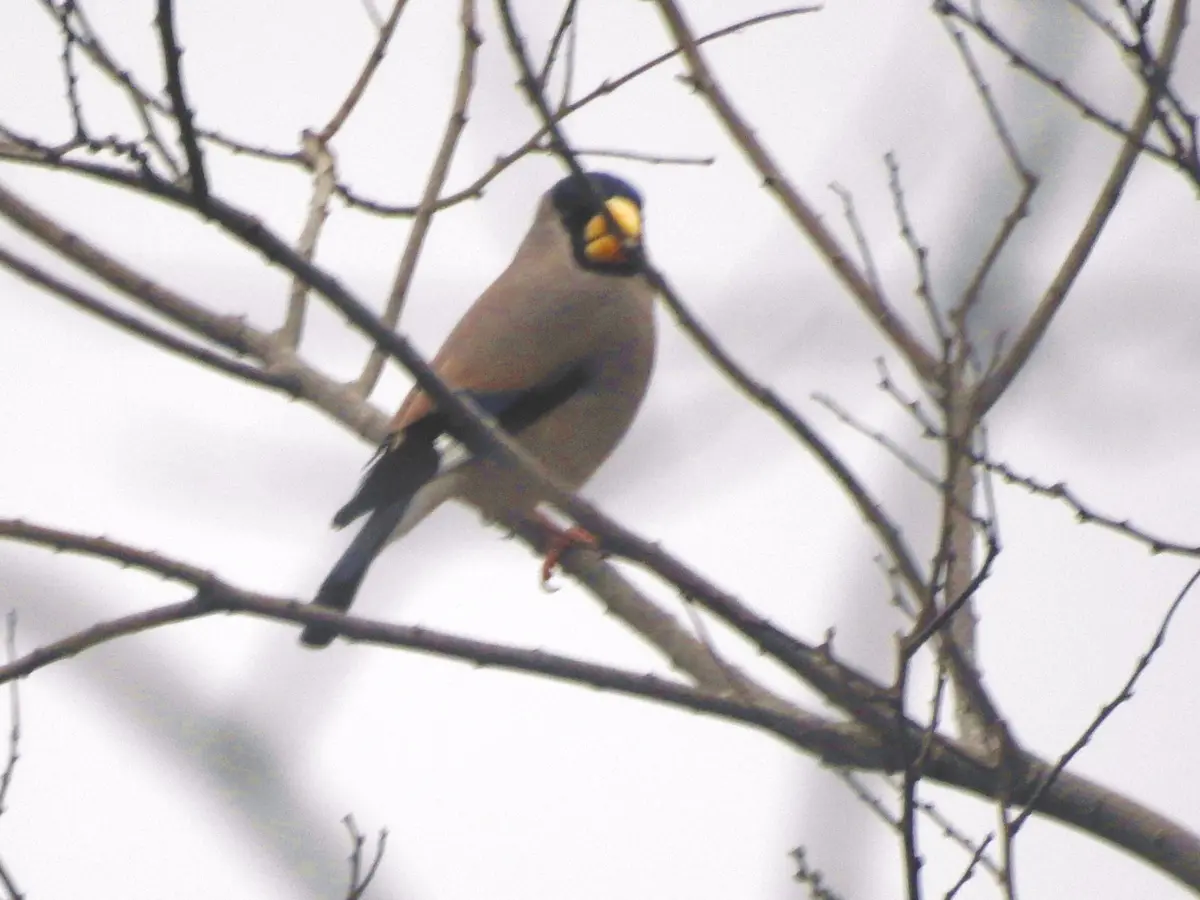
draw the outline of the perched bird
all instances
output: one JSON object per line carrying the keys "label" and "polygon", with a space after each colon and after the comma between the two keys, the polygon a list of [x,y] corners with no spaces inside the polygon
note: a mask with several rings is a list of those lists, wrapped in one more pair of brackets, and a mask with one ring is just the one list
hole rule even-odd
{"label": "perched bird", "polygon": [[[642,234],[642,199],[633,187],[611,174],[564,178],[542,197],[531,226],[507,269],[485,290],[452,331],[430,365],[449,387],[471,398],[571,490],[582,486],[608,457],[628,429],[647,390],[655,353],[652,289],[641,276],[638,247]],[[366,514],[365,524],[319,588],[314,604],[347,611],[372,561],[390,541],[405,534],[443,502],[451,497],[472,504],[488,518],[514,524],[522,520],[535,521],[551,531],[551,550],[542,571],[545,578],[569,542],[595,543],[585,531],[557,529],[536,512],[541,498],[528,480],[494,460],[442,452],[452,428],[423,391],[413,388],[390,423],[389,432],[352,499],[333,517],[337,529]],[[311,623],[302,631],[301,642],[312,647],[328,646],[337,633],[333,627]],[[624,234],[612,234],[608,217]]]}

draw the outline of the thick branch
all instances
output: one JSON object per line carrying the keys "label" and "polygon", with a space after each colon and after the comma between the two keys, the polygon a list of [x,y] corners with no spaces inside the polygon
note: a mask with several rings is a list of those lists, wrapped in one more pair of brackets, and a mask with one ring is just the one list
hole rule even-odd
{"label": "thick branch", "polygon": [[[32,652],[0,668],[0,683],[26,676],[46,666],[118,637],[219,612],[237,612],[282,622],[335,624],[346,637],[380,645],[400,647],[482,665],[534,673],[642,698],[753,725],[829,762],[891,772],[899,761],[887,746],[859,727],[832,723],[817,716],[780,712],[649,675],[639,675],[539,651],[520,650],[411,627],[348,616],[299,602],[237,589],[201,568],[102,538],[93,538],[13,520],[0,520],[0,537],[91,555],[147,570],[198,589],[193,599],[128,615],[99,625]],[[1109,790],[1069,772],[1061,771],[1037,757],[1021,753],[1016,769],[1003,771],[941,736],[931,735],[925,771],[930,778],[986,796],[1023,804],[1038,795],[1039,812],[1124,847],[1189,886],[1200,890],[1200,839],[1176,823]],[[1023,775],[1014,785],[1013,771]]]}
{"label": "thick branch", "polygon": [[117,310],[98,298],[64,282],[40,268],[12,254],[0,246],[0,264],[16,274],[66,301],[99,317],[121,329],[145,340],[155,346],[242,380],[286,393],[294,398],[301,395],[298,380],[292,375],[272,373],[224,356],[180,338],[126,313]]}
{"label": "thick branch", "polygon": [[415,650],[479,665],[522,671],[652,700],[761,727],[835,765],[886,765],[886,751],[858,728],[839,724],[792,708],[785,712],[646,674],[638,674],[538,650],[525,650],[459,637],[416,626],[404,626],[349,616],[304,602],[238,589],[199,567],[101,537],[91,537],[16,520],[0,520],[0,537],[118,562],[194,587],[197,593],[191,599],[130,614],[90,627],[0,666],[0,684],[25,677],[45,667],[114,639],[220,612],[243,613],[280,622],[335,624],[346,638],[372,644]]}

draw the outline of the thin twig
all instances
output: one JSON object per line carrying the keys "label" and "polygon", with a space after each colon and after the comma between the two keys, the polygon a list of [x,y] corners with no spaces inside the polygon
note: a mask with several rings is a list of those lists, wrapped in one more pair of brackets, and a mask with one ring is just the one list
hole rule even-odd
{"label": "thin twig", "polygon": [[[21,735],[20,718],[20,705],[18,681],[14,679],[9,685],[10,709],[10,723],[7,761],[0,777],[0,816],[7,810],[6,802],[16,765],[20,756],[19,749]],[[6,660],[9,665],[17,660],[16,641],[17,612],[11,609],[6,616]]]}
{"label": "thin twig", "polygon": [[[501,174],[529,153],[542,149],[549,129],[543,124],[529,139],[512,151],[497,158],[493,164],[469,185],[438,200],[434,208],[437,212],[468,200],[482,197],[485,188]],[[599,99],[612,94],[625,85],[655,69],[679,55],[679,47],[659,55],[614,79],[606,80],[585,95],[554,112],[553,121],[557,123]],[[706,34],[696,39],[697,46],[739,33],[746,29],[811,11],[809,7],[797,7],[756,15]],[[374,201],[360,195],[347,185],[338,184],[337,193],[350,205],[381,216],[396,217],[410,217],[416,214],[417,206],[388,204]]]}
{"label": "thin twig", "polygon": [[351,855],[349,859],[350,875],[347,900],[360,900],[378,872],[386,847],[388,832],[386,828],[380,829],[376,844],[376,849],[371,863],[364,874],[362,870],[362,852],[366,839],[358,829],[352,814],[347,814],[342,820],[348,831],[352,845]]}
{"label": "thin twig", "polygon": [[829,395],[818,393],[811,396],[813,400],[828,410],[838,421],[867,438],[876,443],[924,483],[940,492],[944,489],[944,482],[934,473],[883,431],[871,428],[854,416]]}
{"label": "thin twig", "polygon": [[941,20],[945,28],[950,35],[973,85],[980,98],[992,126],[1010,165],[1021,181],[1027,184],[1036,180],[1036,176],[1026,166],[1010,130],[1006,123],[992,92],[961,29],[953,25],[949,17],[943,16]]}
{"label": "thin twig", "polygon": [[[174,179],[178,180],[181,169],[158,137],[151,112],[170,117],[173,109],[169,103],[140,86],[129,72],[119,65],[88,20],[83,9],[76,4],[74,8],[74,19],[78,26],[73,32],[76,42],[91,62],[114,83],[121,87],[142,122],[152,144],[168,166]],[[224,147],[234,153],[249,155],[270,161],[297,164],[302,163],[300,155],[244,143],[215,132],[197,128],[196,133],[199,137]],[[58,18],[58,9],[53,0],[36,0],[50,15]]]}
{"label": "thin twig", "polygon": [[546,57],[540,69],[538,80],[539,89],[544,91],[546,87],[554,66],[557,61],[561,44],[573,24],[578,0],[567,0],[555,31],[548,46]]}
{"label": "thin twig", "polygon": [[1011,828],[1014,836],[1037,808],[1041,799],[1071,761],[1090,741],[1109,717],[1122,705],[1132,699],[1134,687],[1164,644],[1171,621],[1192,588],[1200,578],[1200,569],[1189,577],[1168,608],[1148,648],[1139,658],[1133,670],[1118,694],[1104,706],[1080,736],[1043,777],[1038,785],[1025,801],[1023,809],[1013,821]]}
{"label": "thin twig", "polygon": [[995,837],[990,832],[976,849],[960,877],[945,895],[943,900],[952,900],[965,885],[971,880],[977,867],[982,863],[991,866],[994,874],[998,877],[998,870],[993,862],[985,855],[988,847]]}
{"label": "thin twig", "polygon": [[889,188],[892,195],[894,209],[900,229],[900,233],[913,258],[917,273],[916,293],[941,344],[945,345],[950,338],[945,320],[933,296],[932,283],[928,263],[928,248],[921,244],[913,228],[900,178],[899,166],[893,153],[889,152],[884,157],[889,177]]}
{"label": "thin twig", "polygon": [[[575,154],[580,157],[592,157],[617,159],[653,165],[672,165],[711,166],[715,161],[715,157],[711,156],[685,155],[661,155],[628,150],[575,148]],[[552,148],[546,147],[540,147],[536,149],[548,152],[553,152]]]}
{"label": "thin twig", "polygon": [[4,887],[8,896],[7,900],[24,900],[25,896],[16,886],[12,877],[2,862],[0,862],[0,882]]}
{"label": "thin twig", "polygon": [[1004,797],[997,800],[997,814],[1000,821],[1001,851],[1000,884],[1003,900],[1016,900],[1015,877],[1015,833],[1012,828],[1012,821],[1009,816],[1008,805]]}
{"label": "thin twig", "polygon": [[[315,257],[316,248],[322,229],[329,216],[329,203],[334,193],[337,182],[335,160],[332,151],[325,140],[306,131],[302,137],[303,152],[310,161],[312,176],[312,189],[305,223],[296,246],[297,253],[310,263]],[[285,321],[278,334],[280,341],[288,348],[295,349],[299,344],[304,326],[309,288],[301,279],[293,277]]]}
{"label": "thin twig", "polygon": [[[1066,82],[1051,74],[1001,34],[983,17],[969,13],[951,0],[938,0],[934,7],[939,14],[952,16],[960,21],[1006,57],[1008,62],[1076,109],[1086,120],[1095,122],[1113,134],[1127,140],[1135,134],[1132,124],[1127,127],[1086,100]],[[1176,164],[1176,160],[1171,153],[1145,141],[1144,132],[1137,140],[1140,150],[1164,162]]]}
{"label": "thin twig", "polygon": [[882,285],[861,222],[857,215],[851,192],[835,182],[829,185],[830,189],[838,196],[842,203],[844,215],[850,228],[862,259],[864,274],[872,288],[878,296],[883,296]]}
{"label": "thin twig", "polygon": [[[978,844],[965,834],[931,802],[918,800],[918,811],[937,826],[942,836],[972,856],[974,860],[994,877],[998,875],[996,864],[985,852],[992,838],[990,834],[985,837],[982,844]],[[867,808],[892,829],[899,832],[900,822],[885,806],[881,798],[872,792],[862,781],[858,773],[838,769],[835,774]]]}
{"label": "thin twig", "polygon": [[1038,180],[1021,158],[1020,152],[978,64],[964,34],[952,22],[949,16],[942,16],[941,21],[952,39],[985,110],[1008,161],[1021,183],[1020,193],[1012,209],[1006,216],[952,312],[959,338],[964,348],[969,346],[967,318],[981,296],[984,283],[1017,227],[1028,215],[1030,201],[1038,186]]}
{"label": "thin twig", "polygon": [[187,102],[181,67],[182,50],[176,38],[173,9],[173,0],[157,0],[156,25],[159,31],[161,51],[166,72],[166,88],[172,104],[173,114],[178,126],[180,140],[187,162],[191,189],[195,195],[197,203],[203,205],[208,196],[209,190],[203,157],[195,130],[193,113]]}
{"label": "thin twig", "polygon": [[378,33],[375,42],[354,83],[338,108],[317,135],[320,143],[324,145],[331,141],[351,115],[367,88],[384,58],[401,14],[406,6],[407,0],[395,0],[391,10],[386,21],[377,24]]}
{"label": "thin twig", "polygon": [[573,90],[576,70],[577,46],[580,29],[578,18],[571,25],[567,35],[567,39],[564,70],[561,89],[557,108],[562,109],[569,103]]}
{"label": "thin twig", "polygon": [[77,45],[74,33],[70,26],[70,18],[76,8],[75,0],[63,0],[58,8],[58,15],[64,39],[61,60],[68,104],[71,116],[73,129],[73,141],[80,145],[89,141],[89,133],[84,123],[82,107],[78,92],[78,74],[74,62],[74,51]]}
{"label": "thin twig", "polygon": [[[443,189],[456,148],[467,121],[466,111],[474,85],[475,61],[482,39],[475,26],[475,0],[462,0],[460,18],[462,41],[460,64],[455,94],[440,148],[432,165],[421,200],[418,206],[381,321],[389,329],[394,329],[399,320],[425,239],[435,214],[437,201]],[[378,348],[372,348],[371,354],[355,386],[356,392],[365,398],[370,396],[382,372],[385,356]]]}
{"label": "thin twig", "polygon": [[801,846],[793,849],[790,853],[796,868],[792,878],[797,882],[803,884],[807,887],[811,900],[842,900],[841,896],[832,890],[826,883],[822,872],[809,864],[807,857],[807,851]]}
{"label": "thin twig", "polygon": [[[1189,558],[1200,558],[1200,544],[1190,544],[1167,539],[1134,525],[1128,518],[1119,518],[1100,512],[1085,501],[1063,481],[1050,483],[1019,472],[1008,464],[992,460],[983,453],[971,452],[971,462],[988,474],[997,476],[1004,483],[1022,487],[1034,495],[1061,502],[1073,511],[1078,522],[1107,529],[1142,544],[1154,555],[1165,554]],[[923,433],[924,437],[939,440],[943,438],[942,429],[930,425]]]}

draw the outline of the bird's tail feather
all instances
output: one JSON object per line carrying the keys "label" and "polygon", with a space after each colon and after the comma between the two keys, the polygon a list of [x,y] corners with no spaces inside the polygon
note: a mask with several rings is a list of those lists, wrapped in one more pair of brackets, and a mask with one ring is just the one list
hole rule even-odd
{"label": "bird's tail feather", "polygon": [[452,470],[442,474],[425,485],[414,494],[404,513],[387,540],[388,544],[406,535],[444,502],[456,494],[461,482],[460,472]]}
{"label": "bird's tail feather", "polygon": [[[383,547],[387,544],[398,523],[404,518],[410,498],[406,497],[401,501],[397,501],[374,511],[320,586],[313,604],[343,612],[349,609],[370,565]],[[315,648],[322,648],[329,645],[338,633],[333,626],[313,623],[305,626],[300,638],[302,644]]]}

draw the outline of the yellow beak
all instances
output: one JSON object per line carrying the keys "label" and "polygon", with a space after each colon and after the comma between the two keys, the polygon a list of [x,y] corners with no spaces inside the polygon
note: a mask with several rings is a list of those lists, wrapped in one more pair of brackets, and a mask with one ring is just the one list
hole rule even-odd
{"label": "yellow beak", "polygon": [[620,238],[610,233],[606,217],[600,214],[596,215],[587,223],[584,233],[586,256],[592,260],[609,263],[626,261],[626,247],[636,246],[641,236],[641,218],[638,206],[631,200],[619,196],[608,199],[605,204],[613,219],[624,233]]}

